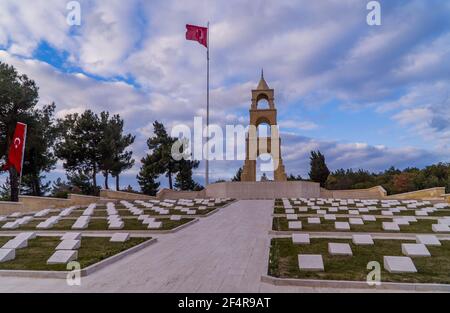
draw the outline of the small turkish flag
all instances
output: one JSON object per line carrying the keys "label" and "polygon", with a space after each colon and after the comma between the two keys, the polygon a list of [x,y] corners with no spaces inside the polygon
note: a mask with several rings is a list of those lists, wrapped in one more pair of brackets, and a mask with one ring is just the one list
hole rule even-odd
{"label": "small turkish flag", "polygon": [[23,159],[25,149],[25,145],[27,129],[27,125],[22,123],[17,123],[12,143],[11,142],[8,158],[7,164],[4,169],[7,170],[12,167],[14,167],[20,176],[22,171]]}
{"label": "small turkish flag", "polygon": [[186,33],[186,40],[189,40],[196,41],[203,45],[203,46],[208,47],[208,41],[207,43],[208,35],[208,28],[204,27],[197,26],[191,25],[187,24],[189,25],[186,25],[187,32]]}

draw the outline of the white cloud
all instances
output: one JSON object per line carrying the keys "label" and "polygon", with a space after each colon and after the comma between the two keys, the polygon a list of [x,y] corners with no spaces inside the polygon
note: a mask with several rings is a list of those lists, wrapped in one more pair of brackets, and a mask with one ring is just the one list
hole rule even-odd
{"label": "white cloud", "polygon": [[294,129],[306,131],[313,130],[317,129],[320,126],[315,123],[311,121],[307,121],[287,120],[282,120],[281,124],[280,122],[280,127],[283,128]]}

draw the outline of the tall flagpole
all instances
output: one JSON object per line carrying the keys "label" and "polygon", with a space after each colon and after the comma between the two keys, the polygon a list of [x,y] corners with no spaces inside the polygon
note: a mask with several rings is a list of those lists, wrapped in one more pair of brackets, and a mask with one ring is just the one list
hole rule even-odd
{"label": "tall flagpole", "polygon": [[209,51],[209,22],[208,20],[207,27],[207,115],[206,119],[207,129],[207,142],[206,149],[207,147],[206,158],[206,166],[205,183],[205,187],[209,185],[209,125],[210,121],[209,112],[209,96],[210,98],[209,91],[210,86],[209,77],[209,64],[210,60]]}

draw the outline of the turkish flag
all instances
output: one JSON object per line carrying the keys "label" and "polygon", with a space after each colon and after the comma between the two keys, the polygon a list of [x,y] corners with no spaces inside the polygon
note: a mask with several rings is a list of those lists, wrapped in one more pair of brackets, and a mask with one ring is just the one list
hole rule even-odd
{"label": "turkish flag", "polygon": [[14,167],[20,176],[22,171],[23,159],[25,148],[26,137],[27,129],[27,125],[22,123],[17,123],[12,143],[11,142],[7,163],[4,169],[7,170],[12,167]]}
{"label": "turkish flag", "polygon": [[186,25],[187,32],[186,33],[186,40],[189,40],[196,41],[203,45],[203,46],[208,47],[208,41],[207,43],[208,35],[208,28],[204,27],[197,26],[191,25],[187,24],[189,25]]}

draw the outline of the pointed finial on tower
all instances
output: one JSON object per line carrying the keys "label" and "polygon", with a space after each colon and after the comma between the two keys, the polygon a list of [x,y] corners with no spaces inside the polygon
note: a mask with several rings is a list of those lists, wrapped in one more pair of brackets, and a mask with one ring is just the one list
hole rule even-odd
{"label": "pointed finial on tower", "polygon": [[264,71],[262,67],[261,74],[261,78],[259,83],[257,87],[257,90],[266,90],[270,89],[266,82],[264,78]]}

